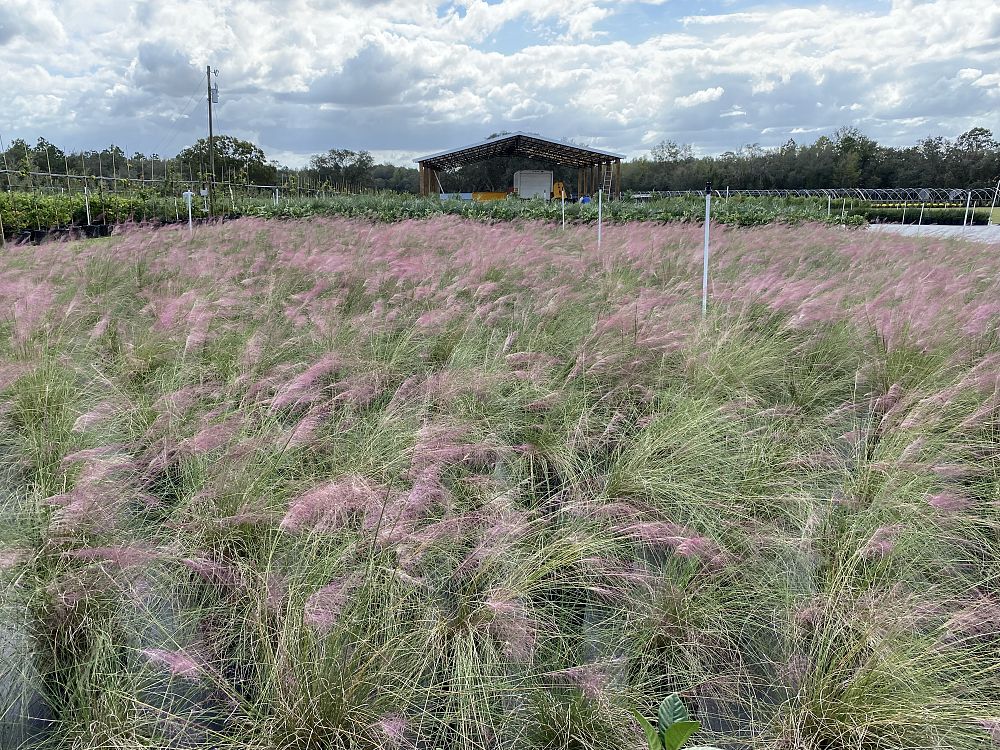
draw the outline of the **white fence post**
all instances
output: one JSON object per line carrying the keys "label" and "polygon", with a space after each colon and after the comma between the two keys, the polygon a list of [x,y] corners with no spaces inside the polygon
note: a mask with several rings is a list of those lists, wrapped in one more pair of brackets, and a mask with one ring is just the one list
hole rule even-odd
{"label": "white fence post", "polygon": [[598,195],[598,249],[601,250],[602,238],[602,196],[603,190],[599,188]]}
{"label": "white fence post", "polygon": [[88,226],[92,224],[90,208],[89,201],[89,190],[87,185],[85,183],[84,187],[85,203],[87,222]]}
{"label": "white fence post", "polygon": [[967,203],[964,214],[963,219],[963,227],[967,225],[968,219],[969,210],[971,203],[972,194],[971,190],[967,192]]}
{"label": "white fence post", "polygon": [[711,183],[707,183],[705,190],[705,211],[704,234],[703,280],[702,287],[702,313],[703,319],[707,314],[708,284],[709,257],[710,247],[710,220],[711,200],[712,194]]}
{"label": "white fence post", "polygon": [[193,199],[193,191],[187,190],[182,194],[185,200],[188,214],[189,233],[193,233],[192,203]]}

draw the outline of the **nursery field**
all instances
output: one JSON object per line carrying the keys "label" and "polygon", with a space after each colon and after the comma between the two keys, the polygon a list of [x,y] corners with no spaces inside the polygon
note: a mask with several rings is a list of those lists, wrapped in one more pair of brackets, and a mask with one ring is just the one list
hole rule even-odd
{"label": "nursery field", "polygon": [[236,750],[358,748],[485,749],[631,749],[647,743],[633,710],[652,718],[662,697],[677,691],[701,727],[690,744],[758,750],[980,750],[1000,741],[1000,266],[996,245],[894,236],[815,224],[714,228],[709,315],[700,317],[702,227],[692,223],[607,225],[599,252],[593,227],[527,221],[490,223],[446,215],[391,223],[322,216],[281,221],[248,218],[196,229],[136,230],[101,240],[6,248],[0,269],[0,747]]}

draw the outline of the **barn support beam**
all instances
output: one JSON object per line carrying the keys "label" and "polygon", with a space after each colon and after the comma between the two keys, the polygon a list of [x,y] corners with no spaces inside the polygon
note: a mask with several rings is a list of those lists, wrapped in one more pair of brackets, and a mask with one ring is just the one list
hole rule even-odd
{"label": "barn support beam", "polygon": [[437,170],[427,167],[419,163],[419,181],[420,195],[425,196],[438,195],[439,193]]}

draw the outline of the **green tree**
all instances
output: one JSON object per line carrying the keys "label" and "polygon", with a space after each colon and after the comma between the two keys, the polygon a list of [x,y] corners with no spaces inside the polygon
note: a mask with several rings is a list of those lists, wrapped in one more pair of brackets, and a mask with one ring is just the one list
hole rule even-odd
{"label": "green tree", "polygon": [[[263,151],[253,143],[226,135],[220,135],[214,137],[215,159],[215,177],[217,181],[222,179],[223,174],[237,182],[248,182],[256,184],[273,184],[277,175],[277,167],[268,161]],[[207,174],[210,165],[208,138],[202,138],[180,152],[176,158],[185,167],[184,172],[190,171],[193,175]]]}

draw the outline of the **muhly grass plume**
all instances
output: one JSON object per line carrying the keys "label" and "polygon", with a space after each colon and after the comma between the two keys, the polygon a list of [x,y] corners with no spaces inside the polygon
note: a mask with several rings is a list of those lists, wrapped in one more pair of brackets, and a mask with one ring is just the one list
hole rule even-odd
{"label": "muhly grass plume", "polygon": [[995,580],[1000,572],[1000,342],[1000,277],[995,246],[811,226],[714,230],[709,317],[700,315],[701,227],[644,223],[607,226],[598,252],[592,227],[477,223],[440,217],[377,226],[344,218],[275,223],[248,219],[187,231],[129,229],[111,240],[10,248],[0,261],[0,579],[0,623],[12,646],[0,651],[1,746],[17,731],[54,747],[314,748],[634,748],[642,739],[629,708],[651,713],[663,695],[678,691],[703,727],[697,744],[772,750],[977,749],[997,740],[1000,628]]}

